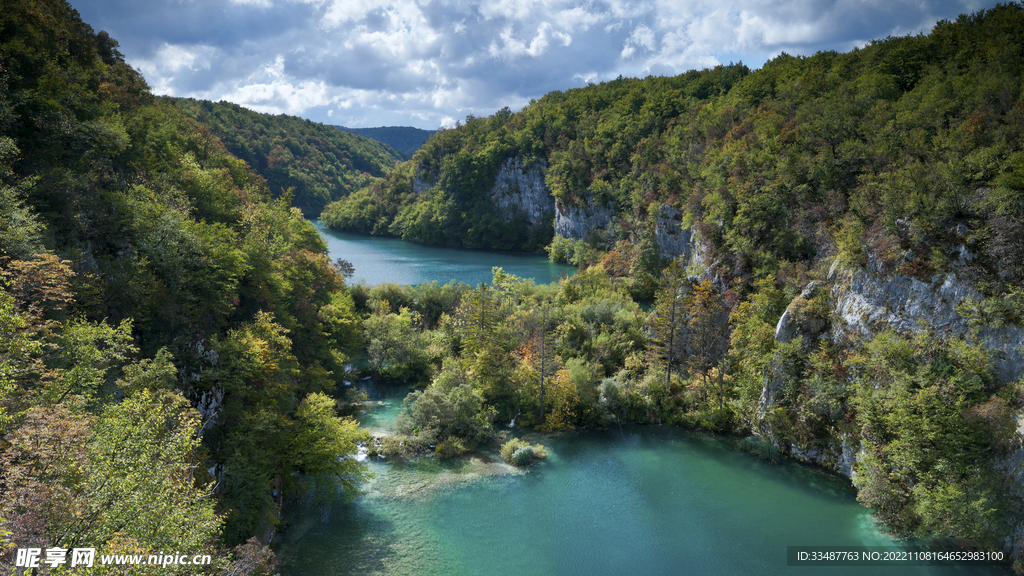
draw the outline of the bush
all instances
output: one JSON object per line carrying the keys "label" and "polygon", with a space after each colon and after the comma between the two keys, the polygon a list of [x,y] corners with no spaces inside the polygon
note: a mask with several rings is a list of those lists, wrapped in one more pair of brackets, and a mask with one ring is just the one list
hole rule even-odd
{"label": "bush", "polygon": [[468,448],[462,440],[458,438],[449,438],[436,444],[435,452],[437,456],[443,459],[447,459],[459,456],[467,452]]}
{"label": "bush", "polygon": [[525,446],[520,448],[513,453],[511,459],[511,463],[516,466],[526,466],[533,462],[535,458],[535,452],[532,446]]}
{"label": "bush", "polygon": [[525,466],[530,464],[536,460],[546,458],[547,454],[546,448],[541,445],[531,445],[522,439],[514,438],[502,445],[500,452],[502,459],[511,464],[518,466]]}
{"label": "bush", "polygon": [[500,454],[503,460],[510,463],[514,452],[521,448],[529,445],[528,443],[518,438],[512,438],[501,446],[500,450]]}

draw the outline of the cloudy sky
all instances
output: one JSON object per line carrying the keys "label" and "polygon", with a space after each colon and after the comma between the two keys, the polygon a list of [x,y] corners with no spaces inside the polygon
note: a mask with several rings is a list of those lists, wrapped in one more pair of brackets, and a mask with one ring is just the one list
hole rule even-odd
{"label": "cloudy sky", "polygon": [[477,3],[458,0],[121,0],[69,0],[87,23],[117,39],[128,62],[141,70],[156,94],[230,101],[261,112],[286,113],[325,123],[355,127],[403,125],[434,129],[470,115],[486,116],[506,105],[515,111],[547,92],[625,76],[670,75],[740,61],[755,69],[781,52],[810,55],[820,50],[848,50],[872,39],[930,31],[936,21],[995,5],[993,0],[739,0],[726,3],[713,0],[485,0]]}

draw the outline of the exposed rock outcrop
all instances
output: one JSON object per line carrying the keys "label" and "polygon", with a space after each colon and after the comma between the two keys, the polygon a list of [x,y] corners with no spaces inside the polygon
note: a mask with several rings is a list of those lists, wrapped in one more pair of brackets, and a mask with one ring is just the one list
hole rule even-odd
{"label": "exposed rock outcrop", "polygon": [[684,261],[689,262],[693,253],[691,229],[682,227],[682,213],[674,207],[664,204],[659,207],[655,232],[660,257],[667,259],[675,259],[683,255]]}
{"label": "exposed rock outcrop", "polygon": [[853,480],[857,477],[853,467],[858,459],[859,453],[849,435],[844,433],[840,435],[839,439],[833,441],[825,448],[813,446],[807,447],[802,447],[794,443],[790,447],[790,455],[798,460],[818,465],[833,471]]}
{"label": "exposed rock outcrop", "polygon": [[[980,293],[968,282],[959,278],[954,272],[934,277],[927,283],[908,276],[884,274],[874,265],[867,269],[849,274],[839,274],[834,266],[830,276],[835,304],[833,338],[838,340],[846,331],[866,335],[875,334],[889,326],[904,334],[916,333],[927,325],[946,338],[965,337],[971,332],[971,326],[957,311],[957,307],[968,298],[981,298]],[[1024,327],[1004,326],[998,328],[980,327],[977,334],[979,341],[993,353],[997,375],[1001,385],[1013,381],[1024,373]]]}
{"label": "exposed rock outcrop", "polygon": [[607,206],[597,205],[592,197],[588,195],[584,203],[580,206],[571,206],[555,202],[555,235],[566,238],[579,239],[587,238],[592,228],[603,228],[609,224],[614,213],[614,207],[611,202]]}
{"label": "exposed rock outcrop", "polygon": [[[944,338],[961,338],[970,336],[973,328],[957,311],[957,306],[969,298],[981,298],[980,292],[954,272],[934,277],[928,282],[897,274],[885,274],[875,264],[866,269],[850,273],[839,273],[835,267],[830,271],[828,288],[813,281],[789,305],[776,326],[775,341],[781,344],[802,338],[806,346],[824,338],[838,345],[848,344],[850,334],[857,334],[868,337],[890,328],[907,335],[918,332],[929,326]],[[999,384],[1005,384],[1020,378],[1024,372],[1024,328],[1013,326],[981,327],[975,332],[979,342],[992,352]],[[856,439],[845,433],[823,440],[811,447],[786,442],[790,455],[797,459],[821,465],[853,479],[855,475],[853,470],[860,448]],[[786,383],[786,367],[781,356],[776,354],[762,391],[755,430],[778,445],[779,441],[766,418]],[[1019,451],[999,467],[1014,471],[1024,460],[1024,451]],[[827,302],[833,312],[827,317],[822,317],[822,290],[829,289]],[[1016,529],[1024,535],[1024,522]],[[1023,424],[1019,434],[1024,436]],[[1024,465],[1021,475],[1024,480]]]}
{"label": "exposed rock outcrop", "polygon": [[538,225],[555,210],[555,202],[544,181],[544,174],[547,164],[543,159],[527,167],[518,156],[507,160],[503,163],[489,194],[497,209],[499,217],[505,223],[520,215],[532,225]]}
{"label": "exposed rock outcrop", "polygon": [[[804,345],[809,346],[820,337],[828,323],[821,313],[814,310],[812,300],[819,294],[820,284],[812,281],[806,286],[801,295],[794,299],[780,318],[776,326],[775,339],[777,343],[787,343],[798,337],[804,338]],[[777,354],[772,363],[772,368],[763,387],[759,405],[759,418],[763,418],[771,408],[779,391],[785,383],[785,367],[781,365],[781,359]]]}
{"label": "exposed rock outcrop", "polygon": [[418,177],[413,179],[412,184],[414,193],[420,194],[429,189],[435,184],[419,178]]}

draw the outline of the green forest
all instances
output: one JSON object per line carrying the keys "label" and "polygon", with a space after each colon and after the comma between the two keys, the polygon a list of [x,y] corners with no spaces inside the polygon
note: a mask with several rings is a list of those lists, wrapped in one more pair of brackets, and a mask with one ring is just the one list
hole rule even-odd
{"label": "green forest", "polygon": [[[754,280],[781,272],[792,277],[830,253],[855,266],[874,254],[889,268],[901,268],[923,277],[948,268],[950,250],[964,240],[954,230],[964,223],[978,273],[999,286],[1020,283],[1024,273],[1021,195],[1021,68],[1024,64],[1020,4],[1013,4],[939,23],[930,34],[882,39],[848,53],[822,52],[806,58],[782,54],[753,73],[741,63],[669,77],[627,78],[545,95],[515,114],[506,109],[486,118],[468,117],[460,128],[439,131],[414,157],[381,180],[326,208],[323,219],[336,229],[397,236],[410,241],[476,248],[539,249],[522,223],[499,221],[492,202],[482,193],[493,185],[498,166],[513,156],[528,164],[546,162],[546,187],[563,208],[590,202],[613,207],[614,219],[585,239],[593,247],[611,253],[623,239],[638,248],[650,243],[653,215],[662,204],[682,210],[684,225],[693,226],[727,284],[739,278],[746,291]],[[425,192],[414,193],[414,178],[431,185]]]}
{"label": "green forest", "polygon": [[291,204],[301,209],[307,218],[317,218],[325,205],[345,197],[388,173],[402,157],[401,153],[378,141],[293,116],[261,114],[231,103],[164,97],[218,138],[230,154],[246,162],[250,168],[264,178],[274,198],[291,191]]}
{"label": "green forest", "polygon": [[[0,11],[0,559],[20,547],[93,546],[117,555],[168,551],[213,554],[214,566],[174,566],[177,573],[273,574],[271,541],[289,497],[311,492],[357,498],[370,473],[353,456],[361,443],[374,455],[447,459],[487,448],[516,466],[546,457],[546,450],[499,432],[506,423],[547,433],[651,423],[732,435],[755,456],[778,461],[801,447],[827,455],[818,463],[833,467],[837,445],[854,446],[857,496],[894,535],[943,538],[980,549],[1001,549],[1023,516],[1016,471],[1000,464],[1022,449],[1016,418],[1024,407],[1024,378],[1005,379],[980,332],[1024,325],[1024,6],[1013,4],[939,23],[929,35],[888,38],[851,52],[779,57],[754,72],[739,64],[668,77],[626,78],[543,96],[517,113],[507,109],[438,132],[405,163],[385,146],[298,118],[257,114],[232,104],[155,97],[106,32],[95,33],[64,0],[22,0]],[[491,285],[351,283],[351,264],[329,258],[325,243],[307,218],[328,202],[321,219],[338,229],[467,248],[543,251],[580,267],[574,276],[542,286],[495,269]],[[930,282],[952,272],[978,290],[958,310],[974,331],[956,338],[925,324],[912,332],[882,325],[843,332],[834,287],[868,272]],[[501,216],[488,192],[509,158],[542,170],[557,213],[537,223]],[[354,420],[367,398],[341,383],[364,375],[386,384],[416,383],[398,418],[399,435],[372,439]],[[657,218],[664,205],[678,210],[696,251],[689,260],[660,255]],[[605,207],[614,217],[577,239],[554,235],[554,220],[585,204]]]}

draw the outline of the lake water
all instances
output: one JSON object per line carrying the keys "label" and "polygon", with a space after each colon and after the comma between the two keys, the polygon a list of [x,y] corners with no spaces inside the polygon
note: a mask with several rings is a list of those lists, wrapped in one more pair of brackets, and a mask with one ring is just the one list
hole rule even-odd
{"label": "lake water", "polygon": [[[430,459],[408,462],[370,461],[377,477],[366,486],[368,494],[351,503],[319,503],[313,496],[289,504],[286,525],[275,546],[284,576],[368,575],[495,575],[564,576],[798,574],[1006,574],[1001,568],[869,567],[786,567],[786,546],[878,546],[895,544],[878,531],[869,510],[857,504],[850,481],[799,463],[771,464],[734,449],[732,440],[655,426],[638,426],[603,432],[576,433],[555,437],[526,436],[549,447],[549,458],[525,470],[507,466],[492,452],[446,462]],[[378,406],[362,420],[365,427],[378,432],[390,430],[408,388],[369,389]]]}
{"label": "lake water", "polygon": [[434,280],[443,285],[454,279],[475,286],[481,282],[489,283],[492,279],[492,267],[501,267],[507,273],[542,284],[558,280],[561,275],[574,273],[574,267],[552,263],[544,255],[463,250],[415,244],[397,239],[332,231],[315,220],[316,227],[327,242],[332,260],[342,258],[352,263],[355,268],[354,280],[362,279],[371,284],[390,282],[401,284],[417,284]]}

